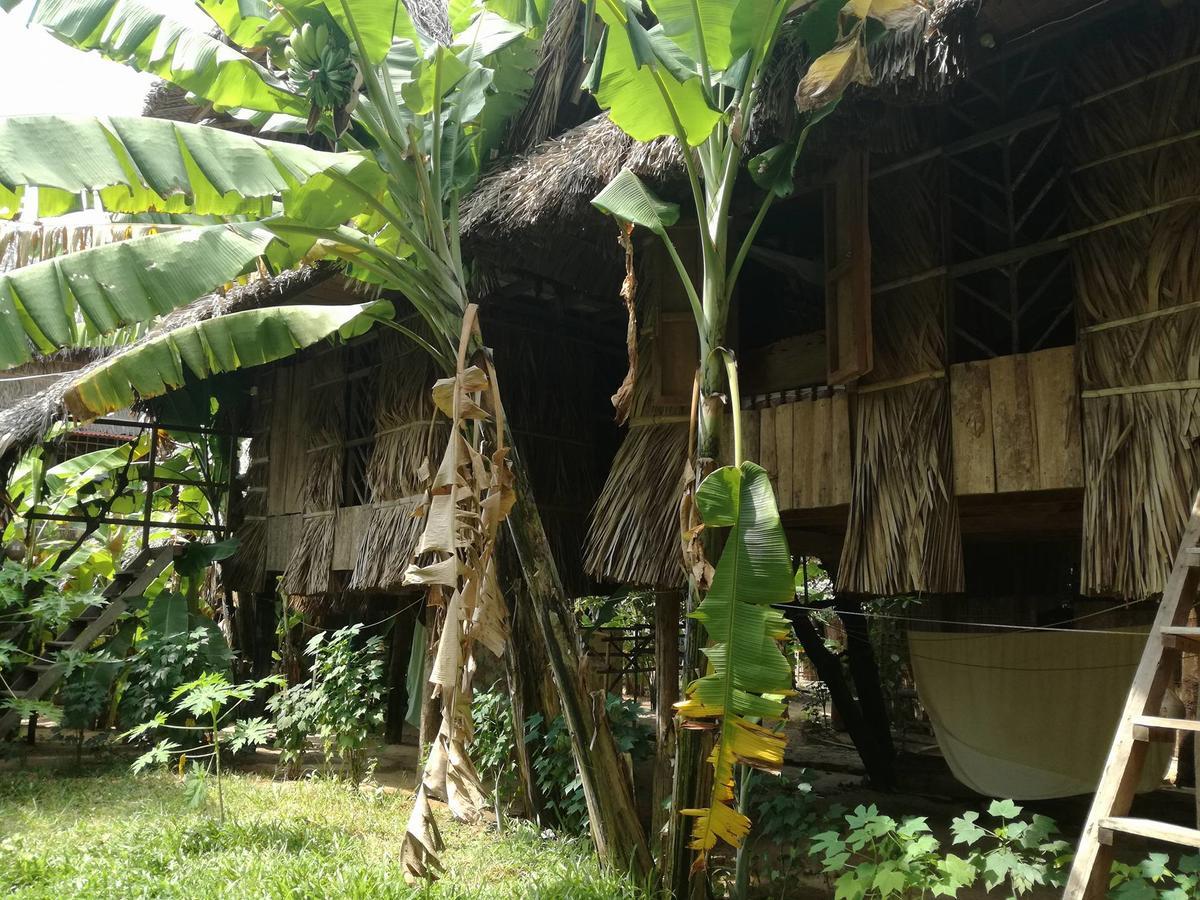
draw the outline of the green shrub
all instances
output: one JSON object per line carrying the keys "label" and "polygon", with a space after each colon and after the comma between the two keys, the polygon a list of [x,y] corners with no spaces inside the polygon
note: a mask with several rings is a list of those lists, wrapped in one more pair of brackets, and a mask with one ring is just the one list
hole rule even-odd
{"label": "green shrub", "polygon": [[875,806],[860,806],[846,816],[847,832],[828,831],[813,838],[812,849],[823,857],[823,871],[834,877],[837,900],[898,897],[957,896],[959,891],[979,883],[988,891],[1003,885],[1011,897],[1023,895],[1037,886],[1062,886],[1071,852],[1066,841],[1052,839],[1058,828],[1050,818],[1034,814],[1028,821],[1019,819],[1023,809],[1009,800],[993,801],[988,808],[989,822],[983,823],[978,812],[967,812],[951,821],[952,842],[960,851],[943,854],[940,842],[931,833],[925,817],[906,818],[901,822],[880,813]]}
{"label": "green shrub", "polygon": [[[563,717],[559,715],[548,723],[542,714],[536,712],[524,722],[524,741],[530,747],[534,777],[546,808],[561,831],[572,834],[586,834],[588,826],[587,808],[581,781],[571,748],[570,735]],[[494,684],[490,689],[476,693],[472,705],[474,728],[472,756],[481,775],[498,785],[498,795],[503,798],[514,796],[519,788],[513,751],[515,732],[511,705],[506,689]],[[648,758],[653,748],[653,731],[639,721],[637,703],[608,693],[605,704],[618,750],[637,760]]]}
{"label": "green shrub", "polygon": [[383,643],[377,635],[360,642],[361,623],[331,633],[320,632],[308,642],[304,652],[311,657],[311,676],[307,681],[287,688],[268,700],[268,707],[275,715],[275,747],[281,751],[281,763],[291,778],[298,775],[303,752],[310,733],[319,739],[327,775],[339,764],[343,774],[356,785],[361,781],[366,769],[365,744],[369,735],[383,724]]}

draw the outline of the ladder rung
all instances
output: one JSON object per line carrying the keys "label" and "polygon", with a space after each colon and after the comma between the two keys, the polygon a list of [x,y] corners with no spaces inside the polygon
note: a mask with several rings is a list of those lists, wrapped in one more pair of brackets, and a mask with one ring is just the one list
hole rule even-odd
{"label": "ladder rung", "polygon": [[1174,740],[1176,733],[1181,732],[1187,732],[1200,733],[1200,721],[1152,716],[1140,716],[1134,720],[1133,727],[1134,739],[1139,741]]}
{"label": "ladder rung", "polygon": [[1178,626],[1172,626],[1161,629],[1165,646],[1192,653],[1200,653],[1200,627]]}
{"label": "ladder rung", "polygon": [[1111,844],[1115,832],[1142,837],[1152,840],[1182,845],[1200,849],[1200,830],[1147,819],[1118,817],[1105,817],[1099,821],[1099,840],[1105,844]]}
{"label": "ladder rung", "polygon": [[1189,567],[1200,567],[1200,547],[1193,547],[1185,549],[1185,559]]}

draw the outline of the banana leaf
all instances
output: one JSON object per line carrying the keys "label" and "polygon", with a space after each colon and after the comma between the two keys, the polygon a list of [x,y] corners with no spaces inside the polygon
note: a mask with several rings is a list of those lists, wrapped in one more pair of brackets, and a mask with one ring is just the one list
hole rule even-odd
{"label": "banana leaf", "polygon": [[182,386],[190,375],[198,379],[279,360],[334,334],[347,338],[366,332],[378,319],[390,319],[395,311],[388,300],[365,304],[338,306],[282,306],[234,313],[189,325],[147,340],[84,371],[67,391],[64,400],[68,409],[79,418],[91,419],[128,406],[136,400],[155,397]]}
{"label": "banana leaf", "polygon": [[44,27],[57,39],[82,50],[96,50],[105,57],[167,80],[219,108],[238,108],[302,116],[308,113],[308,100],[290,91],[286,84],[261,65],[220,40],[174,20],[150,3],[139,0],[40,0],[33,8],[31,21]]}
{"label": "banana leaf", "polygon": [[26,187],[38,187],[39,216],[56,216],[79,208],[81,194],[96,192],[103,208],[109,212],[264,216],[270,214],[275,197],[282,197],[285,209],[303,201],[315,190],[325,195],[348,193],[344,188],[333,189],[329,176],[344,176],[374,196],[383,192],[384,174],[371,158],[355,153],[330,153],[313,150],[302,145],[261,139],[217,129],[142,117],[111,117],[24,116],[0,119],[0,219],[17,215]]}
{"label": "banana leaf", "polygon": [[719,839],[738,848],[749,831],[750,819],[734,808],[734,768],[738,763],[777,773],[782,765],[786,738],[761,720],[778,720],[786,713],[782,698],[792,692],[791,668],[778,643],[791,633],[785,616],[772,605],[792,601],[794,588],[787,543],[767,473],[753,462],[743,462],[740,467],[725,466],[708,475],[694,497],[705,527],[731,529],[705,599],[691,616],[702,623],[712,642],[704,651],[709,661],[708,673],[687,687],[685,700],[676,705],[684,727],[713,729],[717,735],[710,759],[715,773],[708,808],[681,810],[695,819],[691,847],[699,852],[699,865]]}
{"label": "banana leaf", "polygon": [[311,246],[311,240],[286,243],[257,223],[184,228],[97,247],[36,263],[0,276],[0,369],[28,361],[34,348],[44,352],[76,344],[86,328],[102,335],[168,313],[257,268],[264,255],[280,269],[296,263]]}
{"label": "banana leaf", "polygon": [[645,142],[662,136],[676,135],[676,121],[690,145],[700,145],[711,133],[721,115],[708,104],[704,86],[698,76],[683,78],[685,72],[669,58],[656,53],[653,39],[621,0],[598,0],[597,11],[607,27],[589,75],[589,86],[600,106],[608,110],[611,120],[634,139]]}

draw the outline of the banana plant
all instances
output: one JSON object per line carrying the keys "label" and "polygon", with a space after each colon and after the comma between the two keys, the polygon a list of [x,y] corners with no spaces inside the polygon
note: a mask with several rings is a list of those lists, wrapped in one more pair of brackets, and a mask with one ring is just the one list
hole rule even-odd
{"label": "banana plant", "polygon": [[[604,22],[586,84],[614,124],[639,141],[673,136],[682,154],[698,229],[702,269],[698,285],[687,271],[667,229],[681,216],[677,205],[663,203],[629,170],[622,171],[592,202],[624,223],[646,227],[664,244],[694,313],[699,347],[698,435],[690,468],[696,479],[684,496],[685,511],[699,509],[701,521],[684,530],[689,572],[707,572],[699,530],[710,525],[705,510],[722,524],[737,527],[727,513],[733,498],[732,474],[723,469],[704,479],[714,460],[723,458],[723,431],[730,410],[727,398],[736,392],[736,367],[721,364],[729,311],[740,270],[773,201],[792,193],[795,168],[809,131],[834,108],[848,85],[870,79],[867,45],[920,10],[912,0],[645,0],[599,0],[583,0]],[[733,800],[731,760],[741,760],[772,768],[782,762],[782,743],[772,738],[748,758],[737,743],[749,733],[739,725],[747,706],[765,713],[767,684],[739,688],[742,705],[699,702],[723,666],[727,683],[740,655],[765,647],[779,635],[774,616],[757,616],[735,602],[715,619],[709,599],[717,589],[724,557],[711,584],[704,574],[690,578],[689,617],[706,628],[714,642],[707,651],[713,672],[692,682],[680,710],[685,725],[716,719],[717,744],[712,754],[716,786],[707,807],[699,808],[700,745],[693,732],[679,735],[674,763],[673,807],[696,815],[693,841],[701,863],[716,834],[737,847],[748,823],[726,805]],[[747,143],[764,70],[781,35],[790,31],[812,60],[795,93],[800,119],[794,135],[748,159]],[[729,232],[735,189],[743,164],[761,193],[756,214],[738,242]],[[666,859],[668,885],[677,897],[688,894],[687,840],[673,818]],[[749,511],[764,512],[766,482],[750,467],[736,476]],[[698,675],[701,629],[687,628],[683,668],[689,680]],[[768,572],[742,571],[739,592],[756,593],[750,583],[761,577],[767,594]],[[737,619],[738,642],[729,642],[713,631],[714,620],[722,627]],[[722,484],[723,507],[714,502],[718,483]]]}
{"label": "banana plant", "polygon": [[[78,340],[148,322],[234,281],[321,259],[335,260],[349,277],[378,289],[398,292],[426,322],[425,336],[388,321],[428,351],[448,375],[455,371],[455,351],[469,301],[468,270],[459,239],[458,198],[473,185],[530,85],[550,0],[457,0],[448,6],[378,0],[194,0],[228,40],[186,27],[149,0],[30,0],[29,21],[65,43],[162,78],[184,89],[195,102],[264,134],[306,131],[332,150],[163,120],[42,116],[0,120],[0,218],[98,208],[131,223],[166,222],[158,232],[29,265],[0,278],[0,369]],[[513,458],[518,500],[508,523],[528,582],[579,765],[594,839],[603,859],[645,875],[650,861],[626,775],[605,720],[591,716],[571,616],[520,461]],[[268,336],[272,350],[224,353],[220,324],[204,325],[195,334],[140,345],[113,358],[111,367],[72,394],[81,412],[94,413],[136,392],[165,390],[179,382],[184,364],[198,375],[273,359],[321,331],[329,313],[302,308],[288,313],[287,335],[260,319],[242,334],[246,341]],[[382,317],[365,302],[345,311],[357,328]],[[7,11],[21,0],[0,0]]]}

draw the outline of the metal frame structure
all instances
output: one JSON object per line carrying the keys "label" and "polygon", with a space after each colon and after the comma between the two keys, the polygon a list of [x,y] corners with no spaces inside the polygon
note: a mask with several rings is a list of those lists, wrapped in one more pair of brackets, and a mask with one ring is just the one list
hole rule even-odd
{"label": "metal frame structure", "polygon": [[[228,466],[224,479],[213,481],[206,478],[181,478],[157,474],[158,433],[168,431],[217,436],[225,440],[226,455],[233,462],[236,442],[242,435],[231,429],[220,429],[199,425],[187,425],[160,421],[155,417],[146,420],[107,417],[96,420],[98,424],[137,429],[136,436],[130,435],[130,440],[138,440],[146,430],[152,433],[146,461],[131,464],[130,468],[142,471],[142,476],[131,481],[145,484],[145,498],[142,515],[137,517],[111,515],[104,513],[94,516],[76,513],[55,513],[39,512],[36,507],[24,515],[27,520],[82,524],[92,527],[105,524],[142,527],[141,547],[148,548],[151,529],[166,529],[175,531],[212,533],[217,541],[229,536],[231,529],[229,516],[235,480],[234,465]],[[214,521],[207,523],[184,523],[153,518],[153,500],[156,488],[164,486],[205,488],[214,496],[224,498],[225,513],[223,517],[218,507]],[[43,466],[34,490],[37,498],[43,496],[45,471],[50,466]]]}

